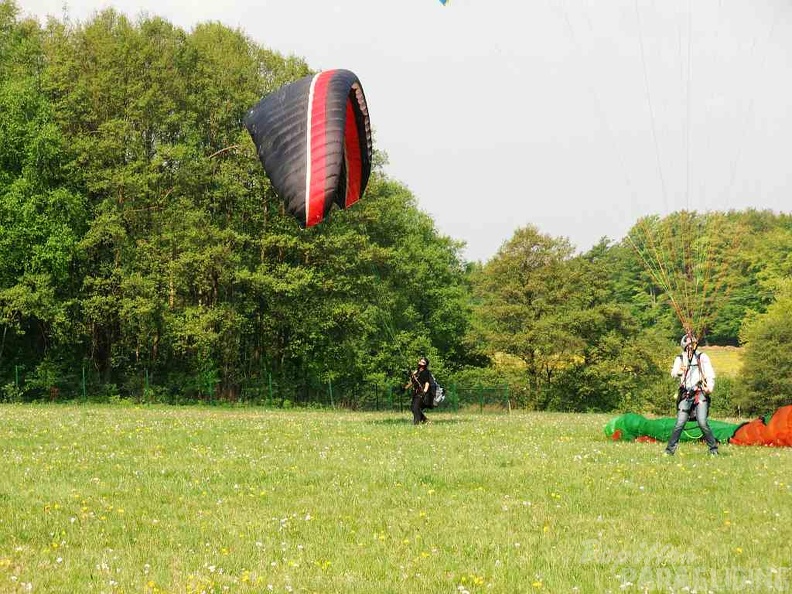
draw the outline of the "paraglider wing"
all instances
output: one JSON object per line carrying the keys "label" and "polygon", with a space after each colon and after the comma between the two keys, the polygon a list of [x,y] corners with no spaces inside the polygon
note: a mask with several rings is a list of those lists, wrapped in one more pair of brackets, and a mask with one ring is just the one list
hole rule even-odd
{"label": "paraglider wing", "polygon": [[730,443],[736,445],[769,445],[772,441],[764,418],[758,418],[739,426],[730,440]]}
{"label": "paraglider wing", "polygon": [[[728,442],[734,445],[758,445],[782,447],[792,445],[792,404],[778,409],[772,414],[740,424],[714,420],[708,421],[715,437],[721,442]],[[641,415],[633,413],[627,413],[613,419],[606,424],[604,431],[608,438],[615,441],[631,441],[649,438],[659,441],[668,441],[677,419],[670,418],[647,419]],[[695,441],[704,437],[696,422],[688,421],[681,436],[681,441]]]}
{"label": "paraglider wing", "polygon": [[363,196],[371,171],[372,143],[368,109],[362,87],[356,75],[348,70],[338,69],[307,76],[283,87],[262,99],[246,115],[245,124],[255,143],[258,155],[275,190],[285,202],[287,210],[306,228],[322,221],[335,203],[341,208],[348,208]]}
{"label": "paraglider wing", "polygon": [[792,446],[792,405],[778,408],[771,418],[768,426],[772,434],[774,446]]}
{"label": "paraglider wing", "polygon": [[786,446],[792,446],[792,405],[778,408],[773,414],[763,418],[761,417],[739,426],[730,442],[739,445],[760,445],[781,447]]}
{"label": "paraglider wing", "polygon": [[[664,418],[648,419],[637,413],[627,413],[611,420],[604,428],[606,436],[615,441],[631,441],[635,440],[644,441],[648,439],[656,441],[667,441],[670,437],[676,422],[676,418]],[[709,425],[718,440],[724,442],[729,440],[739,425],[722,421],[710,420]],[[698,441],[704,436],[696,421],[688,421],[680,437],[680,441]]]}

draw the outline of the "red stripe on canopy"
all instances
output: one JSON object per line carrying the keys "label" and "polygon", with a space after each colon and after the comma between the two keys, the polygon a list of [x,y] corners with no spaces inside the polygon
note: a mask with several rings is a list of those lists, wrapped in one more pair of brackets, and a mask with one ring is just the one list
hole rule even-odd
{"label": "red stripe on canopy", "polygon": [[345,155],[347,174],[347,178],[345,202],[345,208],[350,206],[360,199],[360,195],[362,172],[362,161],[360,148],[359,133],[356,119],[351,98],[349,99],[346,106],[345,143]]}
{"label": "red stripe on canopy", "polygon": [[311,169],[309,193],[307,200],[306,226],[310,227],[321,222],[324,216],[326,179],[327,125],[327,116],[326,111],[328,87],[334,71],[330,70],[318,74],[315,78],[312,101],[309,107],[311,111],[310,149],[311,161],[309,165]]}

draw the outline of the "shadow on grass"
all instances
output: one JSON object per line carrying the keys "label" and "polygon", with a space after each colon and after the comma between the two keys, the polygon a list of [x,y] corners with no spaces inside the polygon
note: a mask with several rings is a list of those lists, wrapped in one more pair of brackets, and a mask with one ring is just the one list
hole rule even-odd
{"label": "shadow on grass", "polygon": [[[381,419],[370,421],[371,424],[378,425],[390,425],[395,426],[408,424],[412,425],[413,423],[411,415],[385,419]],[[446,425],[468,423],[472,422],[473,419],[463,418],[441,418],[437,419],[430,417],[428,425]]]}

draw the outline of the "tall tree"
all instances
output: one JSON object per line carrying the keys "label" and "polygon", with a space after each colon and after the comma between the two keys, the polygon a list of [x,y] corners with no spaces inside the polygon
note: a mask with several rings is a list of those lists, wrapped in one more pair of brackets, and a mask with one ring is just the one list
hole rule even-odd
{"label": "tall tree", "polygon": [[571,271],[568,263],[574,251],[568,240],[554,238],[541,233],[535,226],[528,226],[517,230],[511,239],[505,243],[493,259],[484,266],[473,285],[477,303],[478,333],[488,346],[490,356],[500,351],[520,358],[525,364],[531,385],[538,391],[544,382],[549,381],[564,355],[578,340],[565,329],[558,314],[569,302],[573,287],[567,282]]}
{"label": "tall tree", "polygon": [[59,369],[59,361],[67,361],[76,337],[73,313],[74,266],[79,238],[86,224],[85,198],[70,183],[64,171],[70,157],[69,148],[54,122],[52,106],[40,85],[46,64],[42,32],[37,22],[30,20],[16,21],[17,10],[14,4],[3,1],[0,5],[0,302],[2,333],[0,344],[0,369],[13,365],[25,365],[34,374],[43,360],[48,360],[47,369]]}
{"label": "tall tree", "polygon": [[771,412],[780,406],[789,404],[792,387],[792,318],[789,314],[792,309],[792,282],[788,276],[784,281],[779,281],[775,300],[764,313],[748,316],[740,334],[745,347],[741,379],[736,389],[736,399],[746,412],[764,414]]}

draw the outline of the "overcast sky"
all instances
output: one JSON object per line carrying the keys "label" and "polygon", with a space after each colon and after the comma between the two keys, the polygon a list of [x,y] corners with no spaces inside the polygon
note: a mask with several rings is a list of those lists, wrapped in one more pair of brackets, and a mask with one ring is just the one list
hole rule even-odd
{"label": "overcast sky", "polygon": [[16,0],[25,14],[84,20],[108,6],[132,16],[159,15],[189,31],[197,22],[218,21],[246,32],[255,42],[288,55],[301,56],[314,69],[348,68],[359,76],[368,100],[377,147],[389,156],[388,174],[408,186],[442,233],[467,243],[466,258],[487,261],[519,227],[534,223],[544,234],[567,237],[580,250],[587,250],[603,235],[619,241],[640,215],[684,209],[707,210],[755,208],[792,212],[792,1],[783,0],[451,0],[445,8],[438,0],[301,0]]}

